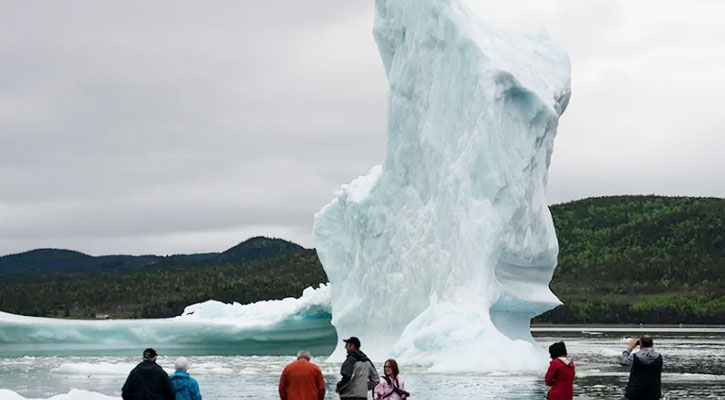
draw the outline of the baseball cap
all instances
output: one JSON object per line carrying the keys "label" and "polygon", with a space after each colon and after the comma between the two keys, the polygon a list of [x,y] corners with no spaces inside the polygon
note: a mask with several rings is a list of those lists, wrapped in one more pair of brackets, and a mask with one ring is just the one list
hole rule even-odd
{"label": "baseball cap", "polygon": [[143,358],[145,359],[149,359],[157,356],[158,355],[156,351],[152,348],[148,348],[143,351]]}
{"label": "baseball cap", "polygon": [[358,349],[360,348],[361,344],[360,345],[360,340],[356,337],[351,337],[347,339],[342,340],[347,343],[352,343]]}

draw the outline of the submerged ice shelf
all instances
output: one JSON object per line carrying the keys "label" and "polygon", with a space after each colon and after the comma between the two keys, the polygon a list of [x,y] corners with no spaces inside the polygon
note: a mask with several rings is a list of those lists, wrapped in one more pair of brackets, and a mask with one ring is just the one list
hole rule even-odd
{"label": "submerged ice shelf", "polygon": [[[560,304],[548,287],[557,261],[558,245],[544,190],[558,121],[570,97],[569,58],[545,34],[527,35],[511,34],[485,24],[457,0],[377,0],[374,33],[389,82],[388,141],[384,163],[342,188],[340,195],[316,214],[314,230],[317,252],[330,280],[332,320],[339,337],[360,336],[366,352],[374,358],[397,357],[401,362],[428,364],[435,370],[504,370],[541,368],[546,362],[545,352],[531,339],[530,318]],[[343,349],[339,344],[332,359],[342,357]]]}
{"label": "submerged ice shelf", "polygon": [[29,317],[0,312],[0,353],[17,348],[22,355],[46,349],[81,349],[92,352],[96,350],[146,347],[153,345],[166,349],[178,347],[199,353],[249,355],[273,355],[292,354],[302,347],[312,349],[317,353],[329,354],[336,338],[335,331],[330,325],[329,286],[321,285],[318,289],[307,288],[300,298],[289,298],[243,305],[236,303],[228,305],[214,300],[188,306],[181,316],[165,319],[87,321]]}

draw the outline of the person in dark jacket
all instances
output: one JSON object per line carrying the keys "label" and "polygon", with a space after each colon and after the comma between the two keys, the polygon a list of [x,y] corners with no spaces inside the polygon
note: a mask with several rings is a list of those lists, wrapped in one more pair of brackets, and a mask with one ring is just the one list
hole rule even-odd
{"label": "person in dark jacket", "polygon": [[336,391],[339,395],[341,399],[356,400],[366,400],[368,391],[372,390],[378,385],[379,381],[378,374],[374,366],[367,356],[360,349],[360,340],[356,337],[351,337],[343,341],[346,343],[347,357],[341,368],[342,379],[336,384]]}
{"label": "person in dark jacket", "polygon": [[185,357],[180,357],[175,360],[175,371],[169,378],[175,390],[176,396],[176,400],[202,400],[202,397],[199,388],[198,382],[188,374],[189,362]]}
{"label": "person in dark jacket", "polygon": [[545,382],[547,386],[552,386],[547,396],[547,400],[573,400],[573,382],[575,375],[575,366],[573,361],[568,357],[566,347],[564,342],[556,342],[549,347],[549,351],[551,359],[550,365],[545,376]]}
{"label": "person in dark jacket", "polygon": [[[653,349],[653,337],[645,335],[638,340],[631,339],[627,350],[623,351],[619,358],[619,364],[630,367],[630,374],[623,400],[656,400],[661,398],[661,373],[663,365],[663,357]],[[638,346],[640,347],[640,351],[632,352]]]}
{"label": "person in dark jacket", "polygon": [[156,350],[149,348],[143,351],[143,361],[132,370],[122,388],[122,400],[175,400],[176,396],[176,392],[170,381],[166,372],[156,363],[157,355]]}

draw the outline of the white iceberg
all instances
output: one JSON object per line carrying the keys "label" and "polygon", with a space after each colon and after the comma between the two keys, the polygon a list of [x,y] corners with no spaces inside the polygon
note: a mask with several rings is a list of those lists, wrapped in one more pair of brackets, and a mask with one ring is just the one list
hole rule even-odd
{"label": "white iceberg", "polygon": [[[340,195],[315,216],[314,234],[319,257],[331,282],[332,323],[340,337],[359,336],[365,352],[375,360],[393,356],[405,363],[429,364],[433,370],[508,370],[544,368],[547,357],[530,335],[530,318],[561,303],[548,287],[557,261],[558,245],[544,190],[558,121],[570,97],[569,57],[545,34],[519,36],[487,25],[457,0],[377,0],[374,33],[389,81],[388,142],[384,163],[342,188]],[[343,350],[339,343],[333,359],[341,358]]]}

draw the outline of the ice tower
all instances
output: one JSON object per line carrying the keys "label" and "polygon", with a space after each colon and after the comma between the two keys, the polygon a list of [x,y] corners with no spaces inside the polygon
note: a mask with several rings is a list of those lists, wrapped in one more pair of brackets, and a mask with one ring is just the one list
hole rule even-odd
{"label": "ice tower", "polygon": [[[569,57],[545,34],[518,36],[487,25],[457,0],[377,0],[374,33],[389,82],[388,141],[384,163],[342,188],[340,195],[316,214],[314,230],[317,251],[331,283],[332,322],[341,338],[353,335],[361,337],[364,351],[376,360],[393,355],[403,361],[431,365],[434,370],[503,370],[538,368],[545,362],[544,352],[533,342],[530,332],[530,318],[559,304],[558,298],[547,288],[557,262],[558,244],[544,191],[558,121],[570,97]],[[332,358],[343,355],[339,345]]]}

